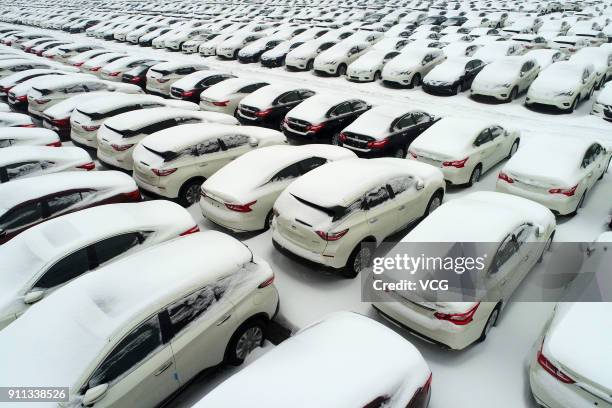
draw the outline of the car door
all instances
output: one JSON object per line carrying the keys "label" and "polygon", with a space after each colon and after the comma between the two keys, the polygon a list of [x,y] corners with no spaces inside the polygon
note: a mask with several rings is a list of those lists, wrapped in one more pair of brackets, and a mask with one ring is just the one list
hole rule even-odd
{"label": "car door", "polygon": [[495,254],[488,270],[486,283],[488,300],[506,300],[512,292],[512,280],[521,264],[522,259],[516,237],[512,232],[500,244]]}
{"label": "car door", "polygon": [[202,176],[207,178],[229,161],[228,154],[223,148],[218,138],[210,138],[199,143],[189,148],[190,154],[196,157],[194,161],[189,160],[185,167],[190,169],[189,174],[184,174],[185,177],[190,178],[195,175]]}
{"label": "car door", "polygon": [[116,343],[115,347],[104,358],[81,389],[79,394],[83,395],[87,390],[100,385],[107,384],[108,388],[104,396],[93,405],[95,408],[118,407],[148,408],[156,406],[179,388],[180,384],[176,372],[176,367],[172,349],[162,333],[162,326],[157,313],[144,321]]}
{"label": "car door", "polygon": [[423,201],[429,198],[424,198],[416,188],[416,180],[410,176],[399,176],[389,180],[388,185],[393,195],[392,200],[397,202],[396,207],[397,219],[396,230],[401,230],[422,216],[426,205]]}
{"label": "car door", "polygon": [[401,205],[400,200],[395,198],[390,187],[386,184],[377,186],[368,191],[365,196],[365,210],[366,220],[371,234],[375,237],[377,242],[380,242],[398,229],[398,212]]}
{"label": "car door", "polygon": [[75,210],[82,207],[82,201],[83,201],[93,195],[93,190],[68,190],[45,197],[42,202],[43,214],[44,218],[47,219],[59,216]]}
{"label": "car door", "polygon": [[219,139],[221,146],[225,153],[225,160],[219,160],[217,164],[223,165],[239,156],[252,150],[257,147],[257,140],[250,136],[242,134],[238,130],[237,132],[220,136]]}
{"label": "car door", "polygon": [[492,167],[498,163],[505,158],[506,158],[510,150],[511,144],[512,143],[511,139],[507,133],[502,127],[497,125],[494,125],[489,128],[490,139],[494,146],[493,153],[491,160],[490,166]]}
{"label": "car door", "polygon": [[364,101],[359,100],[355,100],[350,102],[350,109],[351,111],[350,116],[351,116],[349,120],[347,121],[346,125],[349,125],[351,123],[358,117],[370,108]]}
{"label": "car door", "polygon": [[526,223],[517,228],[514,233],[515,234],[519,250],[520,263],[515,274],[514,279],[510,284],[509,290],[513,291],[517,289],[520,284],[531,270],[538,260],[542,250],[546,244],[544,243],[539,243],[536,235],[536,227],[530,224]]}
{"label": "car door", "polygon": [[330,117],[329,124],[332,132],[337,132],[347,126],[352,122],[352,111],[351,106],[349,101],[347,101],[339,104],[332,108],[328,116]]}
{"label": "car door", "polygon": [[173,351],[179,380],[184,384],[204,369],[214,366],[222,362],[225,350],[234,329],[238,324],[242,323],[241,316],[233,316],[235,306],[227,292],[232,278],[227,277],[203,287],[175,302],[167,307],[164,313],[167,317],[172,334],[171,346]]}
{"label": "car door", "polygon": [[519,89],[521,92],[527,89],[530,85],[535,79],[539,72],[538,66],[532,61],[526,61],[523,65],[521,69],[521,79]]}
{"label": "car door", "polygon": [[582,171],[585,183],[585,188],[588,190],[593,187],[593,186],[601,174],[603,165],[601,156],[602,150],[601,146],[596,143],[590,146],[585,153],[582,163]]}
{"label": "car door", "polygon": [[475,139],[472,145],[475,150],[471,156],[475,157],[474,163],[481,163],[483,172],[487,170],[491,167],[495,160],[495,145],[491,138],[490,128],[488,127],[482,130]]}
{"label": "car door", "polygon": [[273,104],[274,108],[271,114],[271,119],[278,120],[284,118],[288,111],[290,110],[298,104],[304,99],[301,95],[299,90],[292,90],[294,91],[289,91],[279,96]]}

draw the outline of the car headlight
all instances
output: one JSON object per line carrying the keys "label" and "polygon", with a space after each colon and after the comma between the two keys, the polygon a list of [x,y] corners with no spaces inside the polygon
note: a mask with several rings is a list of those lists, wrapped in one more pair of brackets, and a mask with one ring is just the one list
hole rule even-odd
{"label": "car headlight", "polygon": [[399,72],[399,75],[408,75],[412,72],[410,71],[403,71]]}
{"label": "car headlight", "polygon": [[573,91],[567,91],[565,92],[561,92],[556,95],[559,96],[570,96],[570,97],[574,95],[576,93]]}
{"label": "car headlight", "polygon": [[509,88],[513,85],[510,83],[506,83],[501,86],[505,88]]}

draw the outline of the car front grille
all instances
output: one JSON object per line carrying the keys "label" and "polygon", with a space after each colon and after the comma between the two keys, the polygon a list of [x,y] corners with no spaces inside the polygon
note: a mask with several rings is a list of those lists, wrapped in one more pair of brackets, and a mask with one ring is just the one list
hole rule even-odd
{"label": "car front grille", "polygon": [[257,118],[256,113],[260,111],[258,108],[246,105],[240,105],[240,112],[242,116],[254,119]]}
{"label": "car front grille", "polygon": [[363,150],[370,150],[368,147],[368,142],[375,140],[373,137],[358,134],[351,132],[343,132],[346,137],[346,139],[342,142],[344,146],[345,145],[358,149]]}
{"label": "car front grille", "polygon": [[287,118],[287,127],[291,130],[295,130],[295,131],[304,133],[308,131],[308,127],[310,126],[310,123],[306,121],[301,120],[292,118]]}

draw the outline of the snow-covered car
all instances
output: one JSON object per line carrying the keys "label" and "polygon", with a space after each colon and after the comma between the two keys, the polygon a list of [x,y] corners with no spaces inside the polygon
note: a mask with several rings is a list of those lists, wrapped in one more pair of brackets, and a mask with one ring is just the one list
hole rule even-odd
{"label": "snow-covered car", "polygon": [[604,85],[606,81],[612,77],[612,49],[608,49],[599,47],[586,47],[579,50],[570,57],[569,61],[586,64],[593,64],[596,76],[596,83],[595,90],[599,89]]}
{"label": "snow-covered car", "polygon": [[447,58],[441,50],[433,48],[420,48],[405,49],[387,63],[382,70],[382,76],[383,84],[392,85],[407,86],[411,88],[421,85],[423,78],[437,65],[443,62]]}
{"label": "snow-covered car", "polygon": [[224,40],[217,45],[215,54],[220,58],[227,59],[237,59],[239,51],[244,47],[253,42],[265,37],[265,33],[261,32],[248,32],[236,33],[230,37]]}
{"label": "snow-covered car", "polygon": [[103,66],[99,71],[99,77],[106,80],[121,82],[123,73],[143,64],[155,61],[153,59],[140,56],[125,56]]}
{"label": "snow-covered car", "polygon": [[57,133],[47,129],[32,127],[18,127],[14,128],[0,128],[0,148],[7,148],[13,146],[45,146],[58,147],[62,145],[62,144]]}
{"label": "snow-covered car", "polygon": [[591,114],[599,116],[607,120],[612,120],[612,83],[608,82],[602,89],[593,105],[592,109]]}
{"label": "snow-covered car", "polygon": [[209,69],[207,65],[202,63],[180,62],[163,62],[150,67],[146,74],[146,88],[147,92],[168,96],[170,95],[170,89],[173,83],[182,78],[197,71],[205,70]]}
{"label": "snow-covered car", "polygon": [[317,94],[303,101],[287,113],[282,124],[282,130],[289,139],[312,141],[330,141],[334,144],[338,144],[340,131],[372,107],[364,100],[351,98],[343,95],[331,94]]}
{"label": "snow-covered car", "polygon": [[537,34],[549,39],[566,34],[570,27],[570,25],[567,21],[559,19],[546,19],[537,31]]}
{"label": "snow-covered car", "polygon": [[151,23],[153,24],[147,24],[139,28],[127,33],[125,37],[125,41],[134,44],[138,44],[140,39],[144,36],[155,31],[160,29],[159,24]]}
{"label": "snow-covered car", "polygon": [[[400,241],[416,252],[422,246],[432,258],[449,256],[448,247],[441,244],[458,245],[469,243],[473,245],[467,251],[485,259],[482,268],[473,268],[473,279],[487,280],[490,284],[474,301],[455,302],[429,301],[430,293],[404,291],[376,292],[380,298],[372,304],[382,315],[420,337],[448,348],[459,350],[479,341],[484,341],[498,319],[509,298],[549,247],[554,235],[556,224],[553,214],[545,207],[535,202],[522,198],[494,192],[481,191],[448,201],[422,221]],[[421,268],[414,272],[419,276],[427,271]],[[469,220],[469,228],[459,220]]]}
{"label": "snow-covered car", "polygon": [[288,35],[279,35],[273,34],[273,35],[262,37],[246,45],[240,49],[237,55],[237,60],[242,63],[251,63],[258,62],[262,54],[271,50],[288,39]]}
{"label": "snow-covered car", "polygon": [[588,100],[593,94],[596,84],[597,76],[593,64],[588,64],[566,61],[560,61],[543,70],[529,88],[527,94],[525,106],[536,106],[540,105],[557,107],[557,108],[569,113],[573,112],[582,100]]}
{"label": "snow-covered car", "polygon": [[400,50],[409,42],[405,39],[397,37],[387,37],[374,44],[366,53],[362,55],[349,65],[346,74],[347,79],[358,82],[375,81],[381,79],[382,70],[384,66],[389,60],[398,55]]}
{"label": "snow-covered car", "polygon": [[566,137],[561,144],[557,138],[540,136],[537,140],[522,148],[505,164],[498,176],[495,190],[524,197],[550,208],[555,214],[562,215],[575,214],[583,204],[589,191],[594,188],[596,182],[602,179],[609,166],[612,152],[607,150],[599,143],[587,138]]}
{"label": "snow-covered car", "polygon": [[47,76],[36,78],[35,80],[41,79],[27,92],[28,108],[28,113],[33,117],[42,121],[44,116],[43,112],[53,106],[75,95],[85,93],[106,91],[111,92],[134,93],[132,94],[142,93],[141,88],[135,85],[129,84],[111,82],[95,78],[90,78],[79,75],[65,75],[61,76],[57,76],[51,81],[46,80]]}
{"label": "snow-covered car", "polygon": [[485,66],[484,62],[473,57],[459,56],[450,57],[441,63],[437,65],[424,77],[422,87],[425,92],[436,94],[447,94],[456,95],[470,88],[474,79]]}
{"label": "snow-covered car", "polygon": [[61,62],[67,62],[71,57],[89,50],[102,48],[101,46],[82,43],[70,43],[65,45],[61,45],[50,49],[43,52],[42,56]]}
{"label": "snow-covered car", "polygon": [[172,127],[146,136],[135,148],[133,153],[134,169],[134,178],[139,187],[152,195],[175,199],[186,208],[199,200],[201,184],[225,165],[245,153],[263,147],[287,143],[284,135],[278,131],[251,126],[214,125],[209,123],[189,124]]}
{"label": "snow-covered car", "polygon": [[548,40],[544,37],[540,35],[534,34],[519,34],[512,36],[511,40],[518,42],[523,44],[526,50],[543,49],[548,48]]}
{"label": "snow-covered car", "polygon": [[70,116],[70,138],[75,145],[92,148],[97,148],[97,131],[106,119],[124,113],[136,110],[165,107],[196,111],[200,109],[197,104],[185,101],[177,101],[153,95],[112,93],[103,98],[78,104]]}
{"label": "snow-covered car", "polygon": [[543,70],[552,64],[566,59],[566,55],[559,50],[551,49],[536,49],[527,52],[527,53],[523,55],[527,58],[531,58],[535,59],[540,67],[540,70]]}
{"label": "snow-covered car", "polygon": [[171,98],[184,100],[199,103],[201,93],[211,86],[230,78],[235,78],[235,76],[224,72],[209,70],[202,70],[190,74],[174,82],[170,88],[170,96]]}
{"label": "snow-covered car", "polygon": [[152,46],[155,39],[168,33],[172,31],[172,28],[168,27],[159,27],[152,31],[141,36],[137,41],[138,45],[143,46]]}
{"label": "snow-covered car", "polygon": [[612,404],[609,391],[612,387],[607,369],[610,363],[609,356],[604,352],[609,336],[609,327],[601,327],[598,323],[612,312],[611,304],[604,302],[563,302],[556,305],[554,312],[538,339],[530,357],[529,380],[533,396],[540,405],[554,408],[566,406],[568,400],[576,407],[586,407],[595,406],[606,407]]}
{"label": "snow-covered car", "polygon": [[[151,407],[159,405],[180,388],[178,378],[188,382],[202,371],[222,363],[240,365],[252,350],[262,344],[268,322],[274,315],[278,305],[278,294],[273,282],[273,273],[267,263],[256,256],[243,244],[230,236],[213,231],[192,234],[156,245],[104,266],[65,285],[35,305],[0,333],[1,360],[5,369],[0,374],[1,383],[62,384],[68,387],[69,405]],[[32,328],[49,324],[55,328],[44,336],[32,336]],[[55,364],[61,358],[68,359],[71,364]],[[41,355],[34,357],[33,350]]]}
{"label": "snow-covered car", "polygon": [[443,47],[442,49],[444,53],[447,58],[462,57],[466,56],[470,57],[479,49],[481,45],[476,44],[469,42],[461,41],[457,42],[451,43]]}
{"label": "snow-covered car", "polygon": [[81,71],[86,73],[90,73],[94,75],[99,76],[99,72],[103,66],[104,66],[122,58],[126,57],[126,54],[115,52],[109,52],[97,56],[90,59],[85,62],[79,67]]}
{"label": "snow-covered car", "polygon": [[304,70],[308,71],[314,69],[314,62],[316,57],[323,52],[331,48],[354,33],[354,31],[344,27],[343,29],[331,30],[322,36],[312,40],[308,41],[289,52],[285,59],[285,64],[287,69],[296,70]]}
{"label": "snow-covered car", "polygon": [[0,183],[4,183],[27,177],[31,177],[65,171],[88,171],[95,169],[95,164],[87,152],[80,148],[71,146],[63,147],[37,146],[12,146],[0,150]]}
{"label": "snow-covered car", "polygon": [[[415,347],[390,329],[367,317],[352,312],[337,312],[311,324],[295,335],[252,363],[244,370],[226,380],[192,407],[197,408],[223,408],[229,406],[244,406],[253,405],[270,408],[281,408],[288,405],[295,406],[326,408],[379,407],[398,408],[411,407],[426,408],[430,399],[432,376],[428,365]],[[338,383],[339,379],[351,385],[346,387],[335,387],[323,393],[316,395],[307,390],[322,389],[333,383]],[[269,381],[277,385],[282,392],[268,393],[256,392],[267,385]],[[372,343],[377,345],[376,352],[371,348]]]}
{"label": "snow-covered car", "polygon": [[188,212],[179,206],[166,200],[155,200],[147,202],[107,205],[95,207],[64,215],[28,229],[5,245],[0,247],[0,259],[8,275],[3,275],[0,279],[3,289],[0,299],[0,329],[4,328],[24,313],[32,305],[38,302],[69,282],[99,268],[151,246],[185,235],[199,231],[195,222]]}
{"label": "snow-covered car", "polygon": [[311,40],[316,39],[327,33],[330,30],[320,27],[312,27],[290,39],[283,41],[273,48],[263,53],[260,58],[261,65],[267,67],[276,67],[284,65],[287,54],[294,49]]}
{"label": "snow-covered car", "polygon": [[42,56],[44,52],[50,49],[58,46],[70,44],[66,41],[57,40],[53,40],[51,41],[45,42],[35,46],[30,50],[30,53],[38,56]]}
{"label": "snow-covered car", "polygon": [[151,60],[151,61],[137,65],[137,66],[126,71],[121,75],[121,81],[125,83],[135,84],[145,90],[147,81],[146,75],[150,68],[160,63],[165,62],[160,60]]}
{"label": "snow-covered car", "polygon": [[369,42],[360,39],[354,40],[351,36],[326,50],[320,53],[314,60],[313,68],[315,73],[324,75],[345,76],[347,68],[350,64],[366,52],[371,45]]}
{"label": "snow-covered car", "polygon": [[541,71],[536,59],[523,56],[513,56],[511,57],[505,57],[495,60],[486,66],[477,74],[472,83],[471,88],[471,95],[491,97],[501,101],[510,102],[517,98],[517,96],[528,89]]}
{"label": "snow-covered car", "polygon": [[25,80],[11,88],[11,89],[8,93],[7,102],[14,111],[27,113],[28,109],[28,103],[27,94],[34,86],[43,86],[54,83],[59,76],[69,76],[75,78],[95,79],[95,77],[91,75],[66,73],[61,71],[56,71]]}
{"label": "snow-covered car", "polygon": [[423,111],[406,109],[406,107],[382,105],[373,108],[361,115],[353,122],[342,130],[339,136],[339,145],[352,150],[360,157],[389,157],[405,158],[410,144],[416,137],[440,119]]}
{"label": "snow-covered car", "polygon": [[471,30],[470,30],[468,35],[472,38],[487,37],[495,37],[497,41],[498,40],[500,39],[500,35],[499,30],[498,30],[494,28],[482,27],[478,27]]}
{"label": "snow-covered car", "polygon": [[0,79],[0,98],[8,98],[8,94],[11,89],[21,83],[34,78],[44,75],[60,75],[65,74],[68,72],[55,69],[42,68],[44,69],[32,69],[24,71],[18,72]]}
{"label": "snow-covered car", "polygon": [[525,34],[534,33],[538,31],[541,26],[543,22],[542,18],[529,16],[525,16],[519,18],[511,23],[511,24],[504,27],[501,31],[502,35],[513,36],[519,34]]}
{"label": "snow-covered car", "polygon": [[497,41],[492,43],[487,44],[480,48],[474,53],[473,57],[479,59],[488,64],[497,59],[508,56],[515,56],[522,55],[526,50],[524,45],[520,42],[508,41]]}
{"label": "snow-covered car", "polygon": [[236,117],[242,124],[255,125],[267,127],[274,129],[281,129],[281,124],[287,113],[297,105],[316,93],[311,90],[288,85],[267,85],[244,97],[240,102],[236,111]]}
{"label": "snow-covered car", "polygon": [[249,94],[265,86],[270,84],[259,78],[240,78],[230,78],[211,86],[205,90],[200,95],[200,108],[203,110],[230,114],[232,115],[236,113],[240,101]]}
{"label": "snow-covered car", "polygon": [[225,33],[214,37],[207,40],[198,46],[198,52],[202,57],[212,56],[216,55],[216,50],[218,45],[222,43],[231,37],[233,33]]}
{"label": "snow-covered car", "polygon": [[552,38],[549,42],[550,48],[556,49],[561,51],[565,53],[566,55],[570,55],[582,48],[590,46],[589,40],[585,38],[576,36],[557,36],[559,37]]}
{"label": "snow-covered car", "polygon": [[31,59],[20,58],[18,59],[7,59],[0,61],[0,79],[4,78],[15,73],[29,70],[34,69],[41,69],[60,68],[60,66],[56,64],[50,64],[45,61],[41,60],[39,61]]}
{"label": "snow-covered car", "polygon": [[384,239],[434,211],[442,203],[445,187],[442,171],[432,166],[399,158],[376,158],[372,159],[350,159],[337,161],[323,165],[299,178],[285,189],[274,204],[273,217],[271,225],[273,244],[279,249],[320,265],[338,270],[344,277],[353,278],[372,260],[374,247],[381,244]]}
{"label": "snow-covered car", "polygon": [[196,35],[185,41],[181,46],[181,52],[188,54],[194,54],[198,52],[201,45],[219,36],[219,33],[213,33],[207,32],[209,33],[204,33]]}
{"label": "snow-covered car", "polygon": [[189,40],[199,35],[207,34],[209,33],[207,29],[202,27],[195,28],[190,28],[183,30],[181,30],[170,36],[165,39],[164,43],[164,47],[170,50],[176,51],[180,51],[184,43]]}
{"label": "snow-covered car", "polygon": [[0,128],[18,127],[23,128],[31,128],[36,127],[31,117],[25,114],[13,112],[0,112]]}
{"label": "snow-covered car", "polygon": [[76,68],[79,68],[88,61],[94,58],[98,57],[102,55],[111,53],[111,51],[105,49],[99,48],[95,48],[93,49],[78,53],[65,61],[64,60],[65,64],[72,66]]}
{"label": "snow-covered car", "polygon": [[298,177],[326,163],[342,159],[356,158],[355,154],[346,149],[335,146],[321,145],[303,145],[301,146],[274,146],[266,147],[247,153],[226,165],[204,182],[201,188],[200,208],[204,216],[211,221],[233,231],[255,231],[269,228],[273,215],[272,208],[274,203],[283,190]]}
{"label": "snow-covered car", "polygon": [[408,158],[432,165],[442,170],[445,180],[455,185],[472,184],[478,182],[481,176],[501,161],[516,154],[520,141],[520,131],[513,129],[507,129],[495,123],[476,119],[445,117],[432,126],[413,141],[409,148]]}
{"label": "snow-covered car", "polygon": [[95,206],[121,202],[132,202],[141,200],[141,196],[135,183],[131,177],[123,173],[115,171],[76,171],[72,172],[64,172],[20,179],[7,183],[0,184],[0,244],[4,243],[31,227],[58,216]]}

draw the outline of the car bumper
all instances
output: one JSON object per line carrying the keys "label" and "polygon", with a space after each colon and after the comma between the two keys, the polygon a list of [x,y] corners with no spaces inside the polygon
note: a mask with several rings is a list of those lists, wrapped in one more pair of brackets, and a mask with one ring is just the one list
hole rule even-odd
{"label": "car bumper", "polygon": [[561,194],[551,194],[540,192],[530,191],[520,187],[515,186],[513,183],[508,183],[504,181],[498,180],[496,186],[496,191],[516,195],[540,203],[559,215],[565,215],[570,214],[575,211],[581,196],[576,193],[574,196],[568,197]]}
{"label": "car bumper", "polygon": [[215,205],[202,197],[199,201],[199,206],[204,217],[216,224],[235,232],[257,231],[264,228],[264,222],[266,214],[262,216],[259,211],[253,211],[246,213],[240,213],[228,210],[224,210],[221,206],[221,204]]}
{"label": "car bumper", "polygon": [[433,94],[453,94],[455,93],[456,85],[449,84],[445,85],[433,85],[425,83],[423,83],[422,87],[425,92]]}
{"label": "car bumper", "polygon": [[323,75],[336,75],[338,67],[333,65],[331,66],[314,66],[314,71],[316,74]]}
{"label": "car bumper", "polygon": [[125,151],[121,152],[116,152],[111,154],[107,151],[108,147],[101,148],[101,146],[98,146],[97,157],[100,162],[108,167],[115,168],[119,168],[128,171],[133,171],[133,162],[132,157],[133,147]]}
{"label": "car bumper", "polygon": [[367,73],[363,72],[359,73],[349,73],[351,72],[347,73],[346,78],[351,81],[358,82],[366,82],[373,81],[374,79],[374,73]]}
{"label": "car bumper", "polygon": [[138,187],[146,193],[147,193],[156,197],[161,197],[173,199],[177,198],[178,192],[176,191],[172,192],[167,190],[164,186],[157,186],[150,183],[145,180],[139,176],[137,172],[133,172],[133,177]]}
{"label": "car bumper", "polygon": [[297,70],[306,70],[307,68],[308,61],[306,60],[300,60],[298,61],[285,61],[285,66],[290,69]]}
{"label": "car bumper", "polygon": [[525,101],[526,105],[543,105],[552,106],[556,107],[560,109],[568,109],[571,105],[573,99],[564,100],[566,99],[555,99],[536,96],[532,95],[528,95]]}
{"label": "car bumper", "polygon": [[504,100],[508,98],[511,89],[482,89],[471,87],[471,95],[476,96],[482,96],[494,98],[498,100]]}

